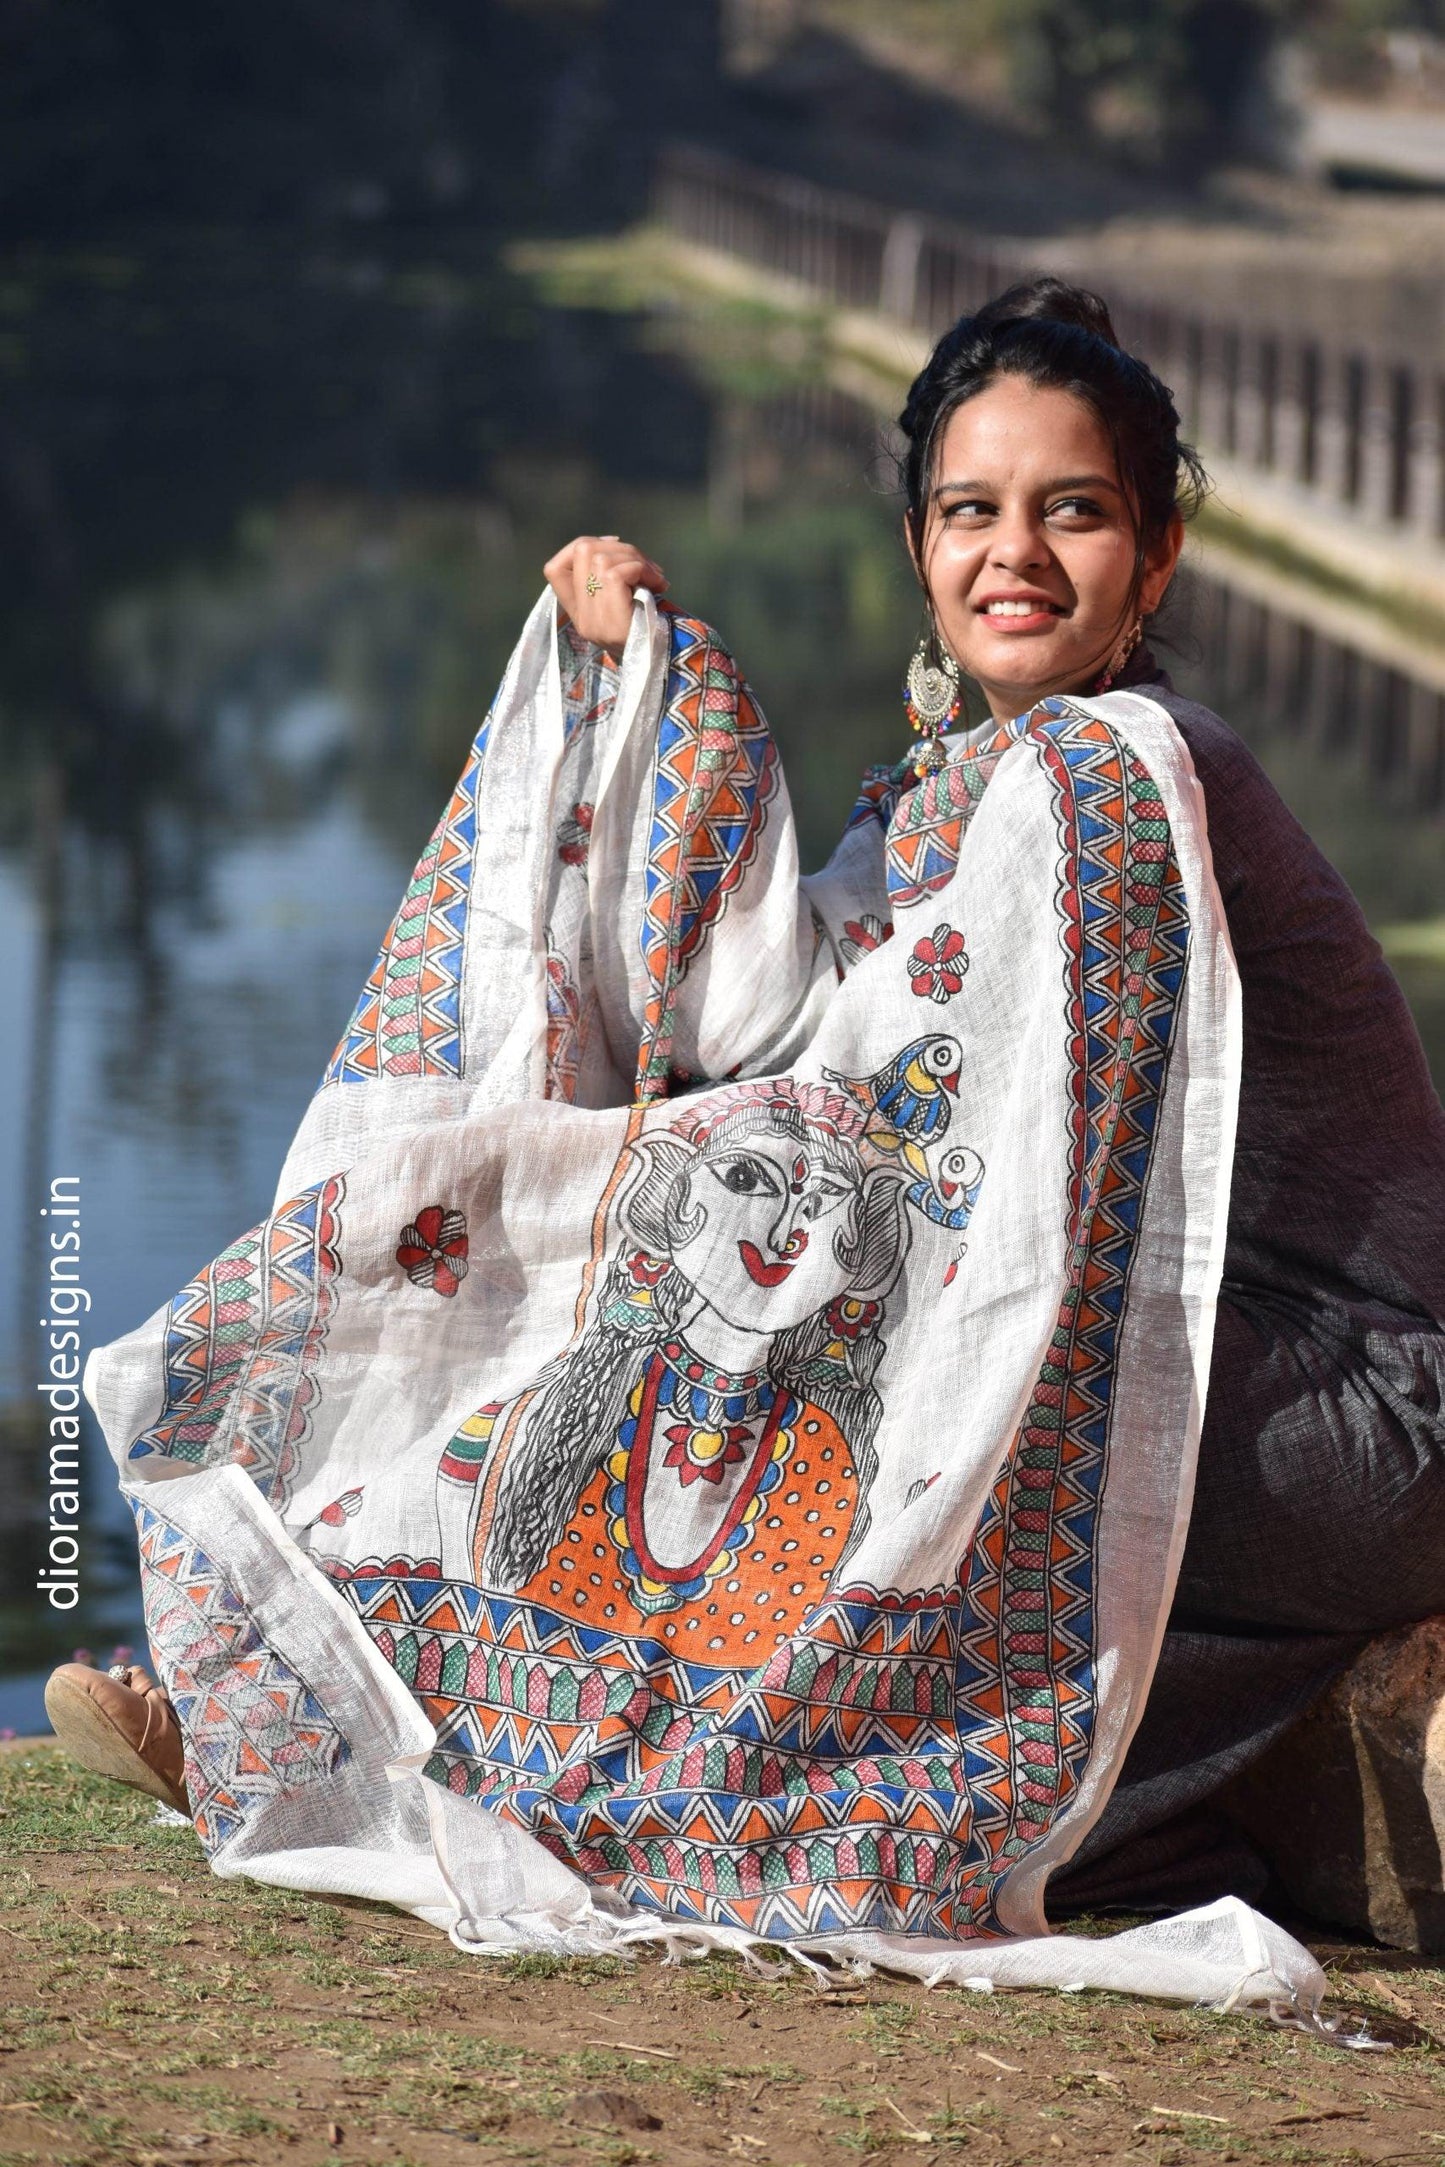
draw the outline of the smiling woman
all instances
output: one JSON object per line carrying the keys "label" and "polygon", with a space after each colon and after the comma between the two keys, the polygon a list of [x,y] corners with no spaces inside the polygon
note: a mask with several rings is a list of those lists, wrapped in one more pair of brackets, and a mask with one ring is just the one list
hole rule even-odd
{"label": "smiling woman", "polygon": [[[1228,1236],[1193,1514],[1152,1695],[1108,1807],[1054,1887],[1055,1903],[1175,1901],[1226,1887],[1259,1894],[1266,1868],[1212,1801],[1375,1632],[1445,1610],[1445,1551],[1436,1539],[1445,1493],[1445,1127],[1407,1007],[1349,891],[1301,830],[1251,756],[1219,717],[1179,697],[1144,645],[1144,626],[1164,600],[1207,477],[1180,430],[1171,395],[1143,362],[1120,351],[1102,302],[1051,277],[1007,291],[941,339],[904,407],[905,536],[930,612],[920,657],[945,676],[972,675],[998,722],[1058,695],[1132,687],[1168,712],[1188,747],[1205,802],[1213,860],[1242,984],[1243,1048]],[[916,765],[925,774],[943,755],[926,715]]]}
{"label": "smiling woman", "polygon": [[946,673],[960,667],[978,681],[996,718],[1007,719],[1057,692],[1108,688],[1140,641],[1143,623],[1161,603],[1178,562],[1186,520],[1206,485],[1196,454],[1180,441],[1171,395],[1146,366],[1117,349],[1104,306],[1094,297],[1047,278],[1011,290],[943,337],[914,386],[900,423],[909,444],[903,466],[906,540],[931,613],[925,648]]}
{"label": "smiling woman", "polygon": [[[956,326],[909,396],[905,532],[930,619],[908,680],[913,753],[872,771],[830,865],[805,880],[770,732],[721,639],[666,602],[662,568],[619,536],[580,536],[551,558],[539,603],[286,1163],[274,1213],[94,1366],[88,1382],[140,1525],[148,1624],[167,1692],[87,1672],[55,1686],[55,1722],[81,1756],[137,1782],[183,1743],[191,1807],[219,1869],[392,1897],[474,1946],[608,1947],[620,1937],[767,1938],[943,1977],[1137,1984],[1194,1998],[1318,1993],[1306,1958],[1212,1914],[1148,1968],[1050,1943],[1017,1972],[991,1943],[1043,1934],[1045,1888],[1141,1903],[1259,1888],[1263,1866],[1198,1812],[1373,1632],[1444,1608],[1445,1129],[1405,1007],[1351,899],[1223,722],[1177,697],[1141,638],[1170,581],[1199,474],[1163,384],[1118,348],[1098,300],[1043,280]],[[949,738],[969,672],[993,719]]]}

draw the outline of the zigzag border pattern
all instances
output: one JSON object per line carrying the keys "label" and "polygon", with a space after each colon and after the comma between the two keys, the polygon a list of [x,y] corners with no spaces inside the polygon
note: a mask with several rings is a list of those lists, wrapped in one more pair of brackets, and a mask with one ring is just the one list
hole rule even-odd
{"label": "zigzag border pattern", "polygon": [[755,852],[780,775],[776,746],[731,656],[708,625],[662,606],[670,641],[669,669],[653,767],[651,825],[644,881],[641,951],[649,985],[638,1058],[635,1100],[648,1103],[666,1096],[672,1064],[676,993],[693,956],[699,951]]}
{"label": "zigzag border pattern", "polygon": [[1190,923],[1164,806],[1150,773],[1105,721],[1055,699],[999,733],[937,791],[918,826],[933,831],[929,850],[957,848],[982,789],[1005,751],[1027,734],[1054,781],[1061,838],[1059,905],[1072,1054],[1068,1280],[1049,1349],[1014,1446],[996,1484],[966,1565],[956,1685],[967,1782],[976,1808],[958,1890],[955,1934],[996,1932],[998,1895],[1009,1869],[1052,1827],[1075,1794],[1092,1743],[1096,1698],[1093,1639],[1099,1504],[1107,1462],[1113,1383],[1139,1221],[1187,964]]}
{"label": "zigzag border pattern", "polygon": [[184,1735],[186,1780],[195,1828],[209,1854],[242,1829],[248,1816],[268,1800],[330,1776],[351,1758],[351,1747],[312,1689],[265,1641],[258,1623],[206,1553],[189,1537],[139,1499],[131,1499],[139,1540],[143,1601],[149,1641]]}
{"label": "zigzag border pattern", "polygon": [[129,1462],[160,1456],[206,1465],[229,1458],[241,1465],[272,1504],[283,1510],[319,1396],[316,1371],[335,1300],[343,1177],[337,1175],[302,1192],[225,1250],[171,1301],[164,1348],[165,1401],[160,1419],[129,1444]]}
{"label": "zigzag border pattern", "polygon": [[857,799],[846,823],[845,834],[866,826],[876,825],[887,833],[905,788],[908,771],[904,764],[874,764],[865,770],[861,779]]}
{"label": "zigzag border pattern", "polygon": [[380,1076],[461,1076],[465,1062],[461,1002],[466,925],[477,835],[478,797],[491,722],[490,714],[478,734],[447,807],[420,858],[348,1024],[322,1078],[322,1085],[373,1081]]}

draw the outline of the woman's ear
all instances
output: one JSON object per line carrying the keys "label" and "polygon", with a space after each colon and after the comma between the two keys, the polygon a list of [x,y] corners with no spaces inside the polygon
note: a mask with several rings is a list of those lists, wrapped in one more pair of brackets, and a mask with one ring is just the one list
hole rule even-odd
{"label": "woman's ear", "polygon": [[835,1239],[834,1256],[849,1276],[849,1293],[860,1298],[881,1299],[893,1285],[907,1252],[910,1236],[902,1182],[892,1169],[872,1169],[852,1199],[848,1222]]}
{"label": "woman's ear", "polygon": [[905,511],[902,518],[902,528],[906,549],[916,577],[921,588],[926,592],[926,587],[921,568],[917,543],[910,515]]}
{"label": "woman's ear", "polygon": [[635,1138],[628,1147],[633,1167],[619,1206],[619,1223],[626,1234],[640,1242],[651,1254],[668,1254],[675,1231],[668,1207],[675,1189],[699,1157],[697,1146],[665,1131]]}
{"label": "woman's ear", "polygon": [[1159,608],[1177,567],[1185,536],[1184,521],[1176,509],[1157,547],[1150,553],[1140,591],[1140,614],[1147,616]]}

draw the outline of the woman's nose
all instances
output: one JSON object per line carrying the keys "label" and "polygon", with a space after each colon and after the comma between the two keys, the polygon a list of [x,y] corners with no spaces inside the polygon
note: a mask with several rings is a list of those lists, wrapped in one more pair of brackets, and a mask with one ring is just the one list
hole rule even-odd
{"label": "woman's nose", "polygon": [[1026,515],[1022,514],[1000,522],[991,539],[990,559],[1001,567],[1017,572],[1034,568],[1047,561],[1049,553],[1047,539],[1038,523]]}
{"label": "woman's nose", "polygon": [[768,1234],[768,1248],[774,1256],[780,1258],[794,1254],[807,1245],[806,1233],[796,1199],[789,1196],[776,1216]]}

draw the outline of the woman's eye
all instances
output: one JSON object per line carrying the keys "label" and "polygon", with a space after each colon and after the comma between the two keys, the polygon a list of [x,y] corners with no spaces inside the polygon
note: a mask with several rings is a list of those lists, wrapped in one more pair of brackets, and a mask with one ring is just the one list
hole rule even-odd
{"label": "woman's eye", "polygon": [[946,521],[961,517],[987,516],[996,508],[985,500],[969,499],[971,500],[957,500],[942,507],[942,516]]}
{"label": "woman's eye", "polygon": [[754,1162],[746,1160],[733,1160],[713,1169],[716,1177],[726,1189],[735,1194],[750,1195],[772,1190],[773,1184],[766,1179],[761,1168]]}
{"label": "woman's eye", "polygon": [[1076,517],[1097,518],[1104,516],[1102,507],[1096,501],[1081,497],[1072,497],[1067,499],[1060,500],[1050,508],[1050,516],[1065,513]]}

